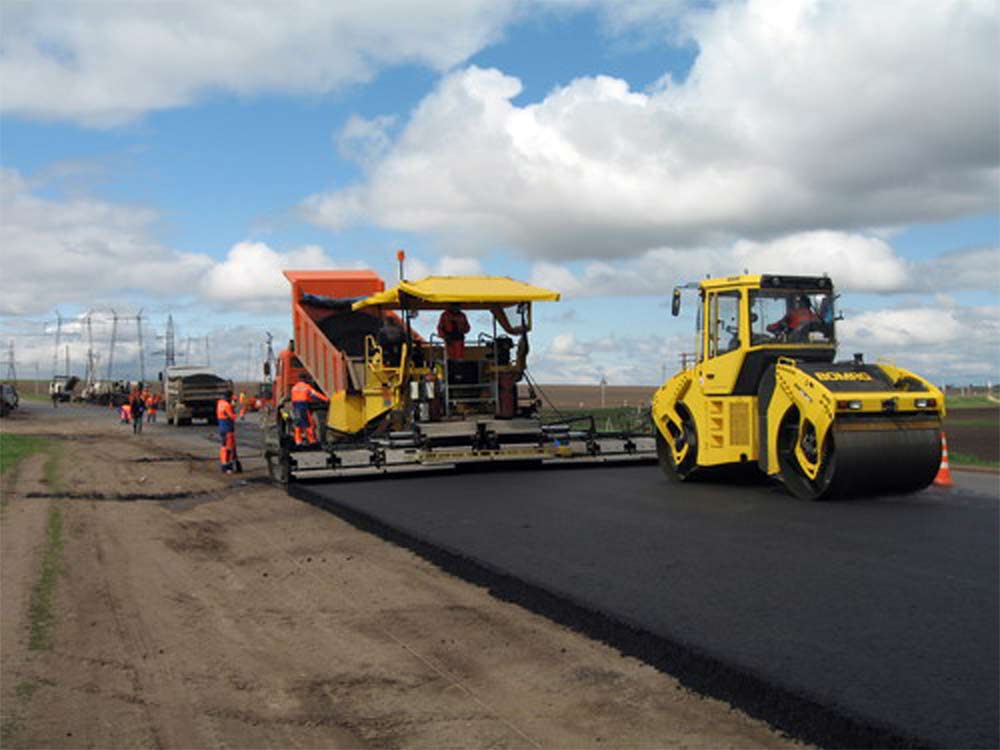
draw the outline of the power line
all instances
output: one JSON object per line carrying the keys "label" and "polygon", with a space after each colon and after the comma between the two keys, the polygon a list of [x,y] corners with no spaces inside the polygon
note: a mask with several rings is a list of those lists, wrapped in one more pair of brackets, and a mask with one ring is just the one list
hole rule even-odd
{"label": "power line", "polygon": [[15,350],[15,343],[13,339],[10,338],[7,351],[3,364],[6,364],[6,378],[12,383],[17,380]]}

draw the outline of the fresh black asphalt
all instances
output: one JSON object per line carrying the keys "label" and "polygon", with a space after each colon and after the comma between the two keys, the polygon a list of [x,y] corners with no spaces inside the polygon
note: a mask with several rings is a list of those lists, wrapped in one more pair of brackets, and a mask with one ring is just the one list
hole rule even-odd
{"label": "fresh black asphalt", "polygon": [[294,493],[411,547],[452,570],[671,671],[693,688],[728,700],[808,741],[829,746],[882,746],[999,747],[1000,693],[998,542],[1000,511],[997,495],[932,488],[916,495],[824,503],[800,502],[771,484],[671,484],[652,466],[432,475],[298,486]]}

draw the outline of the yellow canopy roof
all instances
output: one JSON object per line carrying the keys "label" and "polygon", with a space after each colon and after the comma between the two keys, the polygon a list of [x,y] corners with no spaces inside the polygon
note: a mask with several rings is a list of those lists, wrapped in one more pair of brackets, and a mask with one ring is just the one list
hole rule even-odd
{"label": "yellow canopy roof", "polygon": [[442,308],[451,304],[459,304],[467,308],[477,308],[537,301],[559,301],[559,293],[543,288],[517,281],[508,277],[486,276],[432,276],[418,281],[403,281],[397,286],[378,293],[354,303],[353,309],[357,310],[365,307],[380,306],[397,308],[402,306],[401,301],[409,308]]}

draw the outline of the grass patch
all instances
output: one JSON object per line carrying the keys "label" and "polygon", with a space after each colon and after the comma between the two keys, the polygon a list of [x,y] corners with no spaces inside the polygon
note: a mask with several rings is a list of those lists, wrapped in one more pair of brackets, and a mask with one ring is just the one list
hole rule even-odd
{"label": "grass patch", "polygon": [[26,392],[19,389],[18,392],[19,399],[40,402],[51,402],[51,398],[47,393],[39,393],[37,394],[30,391]]}
{"label": "grass patch", "polygon": [[[619,431],[628,430],[634,432],[648,432],[651,428],[649,408],[631,406],[625,407],[590,408],[575,408],[554,410],[550,408],[542,409],[540,415],[544,422],[554,422],[571,419],[576,417],[593,416],[598,431]],[[573,425],[582,429],[588,426],[587,422],[581,420]]]}
{"label": "grass patch", "polygon": [[961,453],[949,450],[949,464],[957,464],[975,466],[997,469],[1000,469],[1000,461],[993,461],[980,458],[969,454]]}
{"label": "grass patch", "polygon": [[0,475],[4,475],[14,467],[18,461],[29,455],[45,450],[49,443],[45,438],[29,435],[21,435],[6,433],[0,433]]}
{"label": "grass patch", "polygon": [[38,580],[32,589],[29,607],[30,633],[29,650],[47,650],[52,648],[52,631],[56,621],[54,609],[54,599],[58,578],[62,571],[63,540],[62,535],[62,507],[57,501],[50,506],[42,557],[41,572]]}
{"label": "grass patch", "polygon": [[11,716],[0,721],[0,746],[5,747],[9,747],[12,739],[23,727],[23,723],[21,719],[15,716]]}
{"label": "grass patch", "polygon": [[995,402],[988,399],[984,396],[966,396],[948,395],[945,402],[948,409],[979,408],[990,407],[1000,409],[1000,403]]}
{"label": "grass patch", "polygon": [[20,700],[24,701],[29,700],[38,688],[36,684],[29,681],[21,681],[15,688],[15,694]]}
{"label": "grass patch", "polygon": [[59,465],[62,457],[63,443],[59,442],[49,444],[46,448],[48,454],[48,458],[43,468],[43,477],[45,482],[49,487],[52,492],[59,492],[63,490],[62,484],[59,472]]}

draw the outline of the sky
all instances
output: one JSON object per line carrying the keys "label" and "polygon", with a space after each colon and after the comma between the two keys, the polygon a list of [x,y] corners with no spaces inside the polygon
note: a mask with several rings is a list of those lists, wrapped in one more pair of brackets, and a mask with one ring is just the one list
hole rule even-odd
{"label": "sky", "polygon": [[[829,274],[839,290],[841,356],[885,357],[940,384],[996,383],[1000,377],[1000,27],[996,0],[724,0],[369,0],[365,3],[150,0],[139,2],[0,2],[0,362],[13,350],[20,378],[62,371],[67,344],[73,373],[83,375],[91,339],[98,375],[107,375],[113,314],[117,316],[114,377],[139,376],[139,313],[146,375],[162,370],[167,316],[175,323],[178,355],[240,379],[258,379],[266,332],[280,345],[290,335],[290,296],[283,269],[371,268],[394,284],[396,249],[406,249],[408,279],[431,274],[503,274],[555,289],[563,300],[536,308],[530,369],[538,382],[659,384],[694,347],[693,303],[672,319],[668,303],[673,285],[735,272]],[[55,357],[56,314],[64,319]]]}

